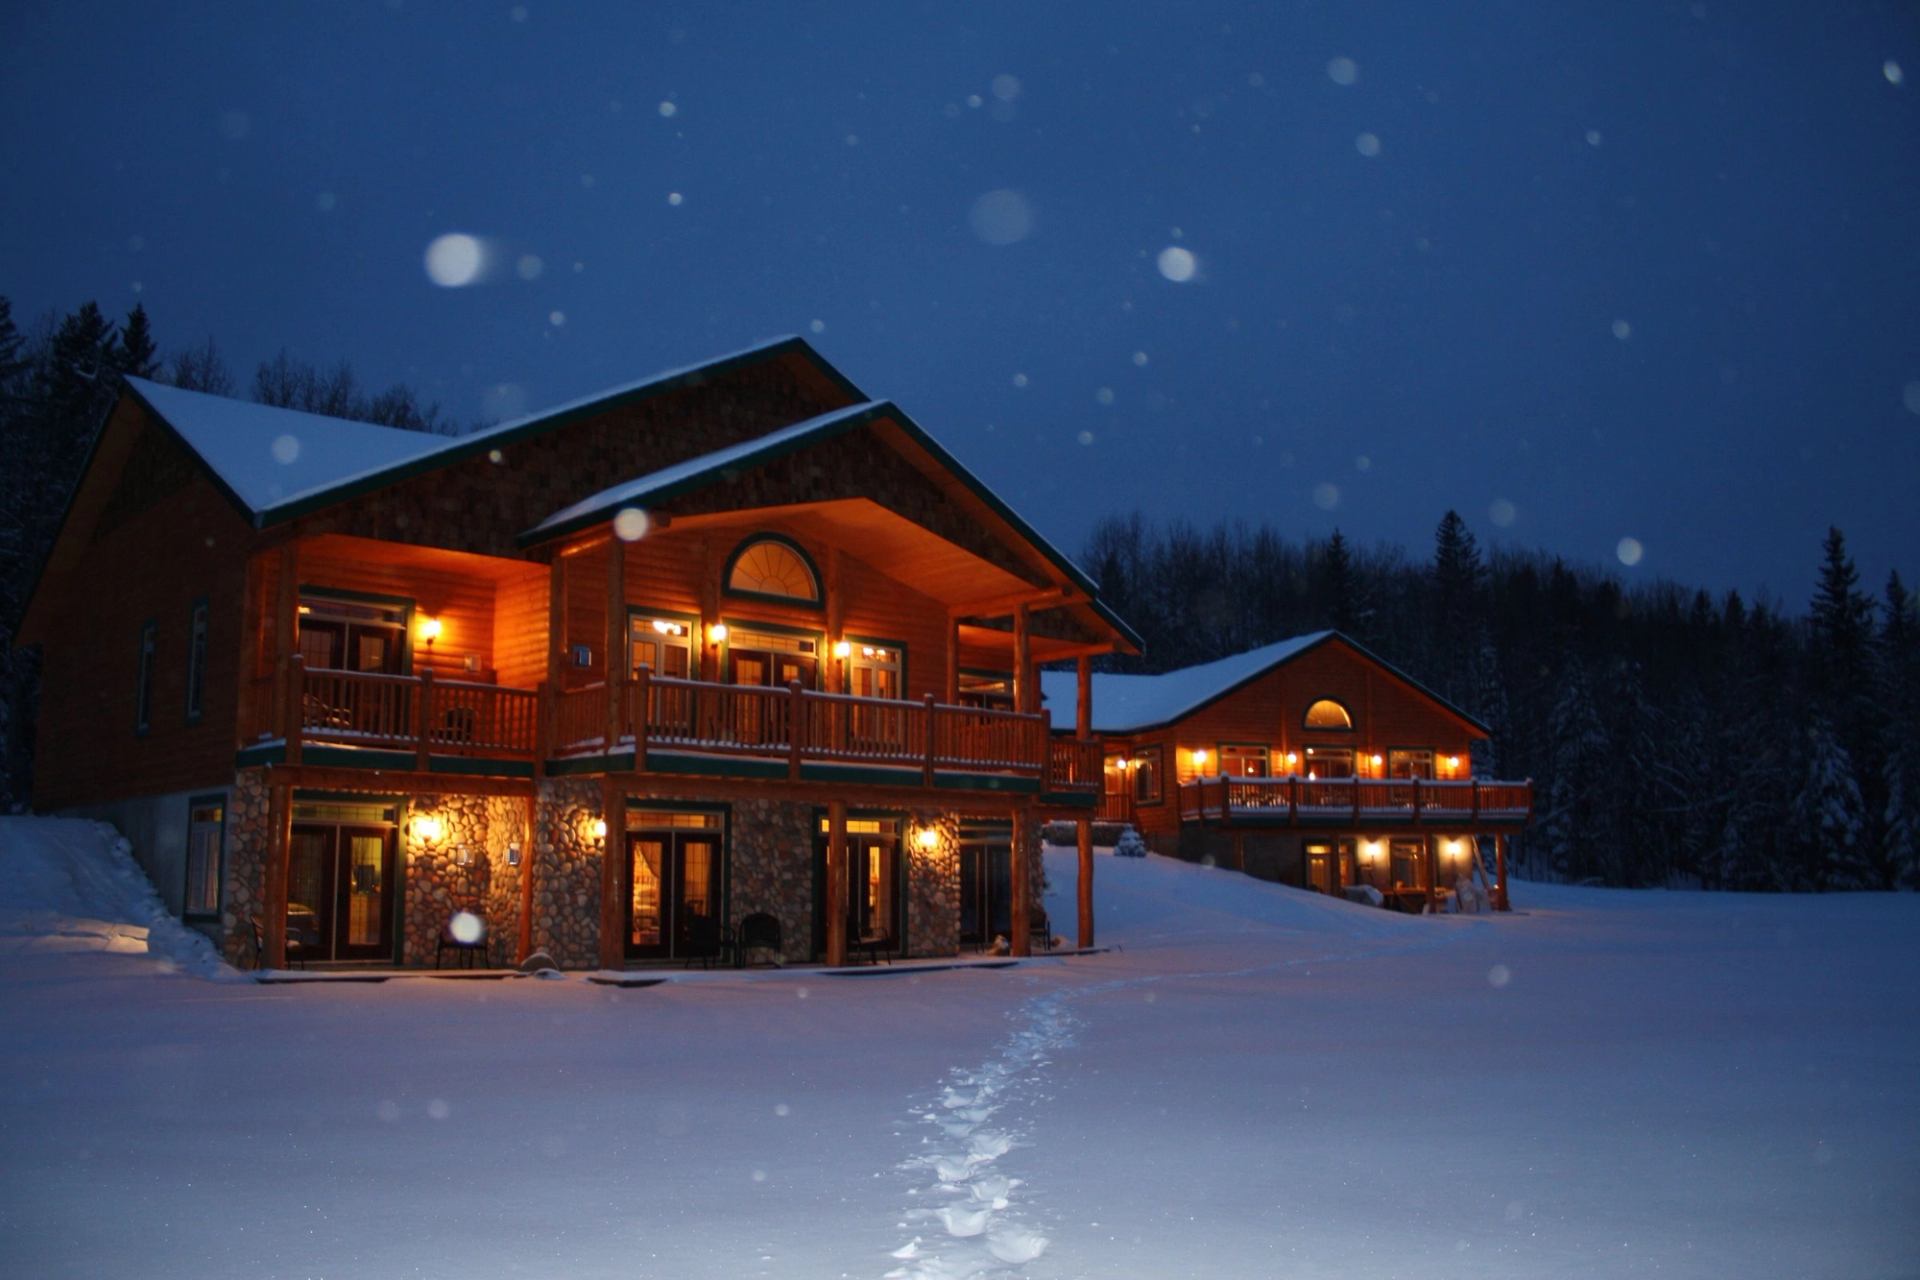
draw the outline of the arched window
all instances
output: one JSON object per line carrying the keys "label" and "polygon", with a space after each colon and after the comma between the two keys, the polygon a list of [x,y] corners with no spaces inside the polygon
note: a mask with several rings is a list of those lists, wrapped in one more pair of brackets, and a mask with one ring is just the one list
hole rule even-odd
{"label": "arched window", "polygon": [[806,554],[797,544],[776,535],[759,535],[744,542],[734,553],[728,565],[724,583],[729,594],[774,599],[818,606],[822,599],[818,575]]}
{"label": "arched window", "polygon": [[1353,726],[1352,718],[1346,708],[1338,702],[1331,699],[1318,699],[1309,706],[1304,717],[1304,727],[1311,729],[1351,730]]}

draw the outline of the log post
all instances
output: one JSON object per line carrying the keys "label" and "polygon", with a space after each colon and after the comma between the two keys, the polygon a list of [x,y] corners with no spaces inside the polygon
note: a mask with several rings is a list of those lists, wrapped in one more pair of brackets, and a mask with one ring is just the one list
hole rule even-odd
{"label": "log post", "polygon": [[275,702],[281,736],[286,745],[288,765],[298,763],[299,745],[297,727],[301,719],[302,680],[296,662],[298,652],[298,541],[290,540],[280,548],[275,605],[276,655],[276,679]]}
{"label": "log post", "polygon": [[288,879],[292,810],[290,785],[272,780],[269,772],[268,840],[264,870],[263,899],[265,918],[262,922],[264,949],[262,964],[266,969],[281,969],[286,967],[286,940]]}
{"label": "log post", "polygon": [[291,657],[289,686],[291,693],[283,712],[285,752],[286,763],[290,766],[300,764],[303,749],[304,733],[304,661],[302,655],[296,653]]}
{"label": "log post", "polygon": [[1015,710],[1022,712],[1032,712],[1039,702],[1035,693],[1031,657],[1030,612],[1027,605],[1021,604],[1016,608],[1014,616],[1015,659]]}
{"label": "log post", "polygon": [[1077,904],[1078,910],[1077,945],[1082,949],[1091,949],[1095,944],[1095,924],[1093,891],[1094,865],[1092,823],[1089,818],[1081,817],[1076,823],[1078,866]]}
{"label": "log post", "polygon": [[847,958],[847,944],[848,862],[846,804],[840,800],[832,800],[828,806],[827,874],[825,878],[826,962],[829,967],[845,966]]}
{"label": "log post", "polygon": [[938,740],[938,715],[934,695],[928,693],[923,700],[924,716],[925,744],[922,785],[931,789],[934,784],[937,746]]}
{"label": "log post", "polygon": [[945,700],[948,705],[957,705],[959,700],[959,622],[957,617],[950,617],[948,623],[945,681],[944,686]]}
{"label": "log post", "polygon": [[524,962],[533,950],[532,931],[534,896],[533,876],[536,862],[535,854],[539,799],[537,791],[526,798],[525,813],[526,828],[521,858],[516,948],[516,965]]}
{"label": "log post", "polygon": [[1508,892],[1507,869],[1507,835],[1499,834],[1495,836],[1496,844],[1496,882],[1494,888],[1494,907],[1496,911],[1507,912],[1511,910]]}
{"label": "log post", "polygon": [[801,776],[806,709],[802,682],[797,678],[789,682],[788,736],[789,740],[789,781],[798,782]]}
{"label": "log post", "polygon": [[625,800],[623,786],[610,771],[602,782],[602,815],[606,832],[602,840],[601,899],[599,918],[599,966],[604,969],[621,969],[625,963],[622,888],[624,880],[620,865],[625,859]]}
{"label": "log post", "polygon": [[630,719],[634,742],[634,772],[644,772],[647,767],[648,740],[652,703],[651,679],[652,675],[650,664],[643,663],[637,668],[632,693],[632,711]]}
{"label": "log post", "polygon": [[1413,798],[1413,819],[1416,824],[1421,821],[1422,811],[1422,799],[1419,776],[1415,774],[1412,778]]}
{"label": "log post", "polygon": [[415,726],[415,770],[424,774],[430,770],[430,750],[431,742],[429,725],[432,707],[434,686],[434,672],[430,666],[422,670],[418,683],[411,689],[416,704],[412,709]]}
{"label": "log post", "polygon": [[1010,915],[1010,948],[1013,957],[1031,956],[1031,915],[1029,859],[1031,855],[1028,815],[1025,810],[1016,808],[1013,812],[1010,877],[1011,910]]}
{"label": "log post", "polygon": [[625,541],[616,535],[609,542],[606,593],[606,690],[607,700],[604,742],[611,770],[611,756],[617,751],[624,729],[624,699],[629,666],[628,629],[625,607]]}
{"label": "log post", "polygon": [[547,680],[556,692],[565,688],[566,649],[566,593],[565,574],[566,556],[556,553],[549,567]]}

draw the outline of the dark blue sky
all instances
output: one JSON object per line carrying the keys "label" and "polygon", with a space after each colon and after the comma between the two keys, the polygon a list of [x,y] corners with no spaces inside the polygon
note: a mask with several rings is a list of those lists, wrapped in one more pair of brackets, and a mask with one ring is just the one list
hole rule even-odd
{"label": "dark blue sky", "polygon": [[[787,332],[803,333],[872,395],[894,399],[1070,550],[1107,511],[1270,521],[1286,533],[1393,542],[1424,558],[1440,513],[1455,506],[1486,544],[1538,547],[1620,572],[1807,600],[1827,524],[1841,525],[1874,592],[1893,566],[1920,577],[1920,19],[1911,3],[1461,3],[616,5],[367,3],[99,5],[13,3],[0,50],[0,287],[24,319],[95,297],[115,315],[144,300],[169,350],[213,334],[242,381],[281,345],[316,363],[347,357],[367,384],[405,380],[461,418],[508,415]],[[494,271],[480,284],[442,288],[423,269],[428,244],[448,232],[485,237]],[[1162,273],[1168,247],[1192,254],[1191,280]]]}

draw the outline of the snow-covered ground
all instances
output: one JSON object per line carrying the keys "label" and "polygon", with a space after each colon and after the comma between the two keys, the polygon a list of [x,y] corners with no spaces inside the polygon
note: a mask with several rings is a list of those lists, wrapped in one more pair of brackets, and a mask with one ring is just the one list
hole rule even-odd
{"label": "snow-covered ground", "polygon": [[[1157,858],[1099,860],[1100,941],[1121,951],[1005,968],[854,977],[750,971],[627,991],[569,979],[284,986],[207,980],[219,967],[162,921],[124,858],[87,825],[5,819],[0,838],[0,1273],[11,1276],[1178,1277],[1914,1276],[1920,1266],[1920,897],[1880,895],[1776,898],[1515,886],[1515,916],[1401,917]],[[1055,921],[1072,918],[1072,856],[1049,854]]]}

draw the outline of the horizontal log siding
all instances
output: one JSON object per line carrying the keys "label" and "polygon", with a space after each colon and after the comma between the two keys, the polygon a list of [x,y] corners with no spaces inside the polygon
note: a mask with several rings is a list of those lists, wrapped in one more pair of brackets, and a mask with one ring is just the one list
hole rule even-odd
{"label": "horizontal log siding", "polygon": [[[1301,755],[1295,771],[1304,776],[1307,771],[1306,747],[1350,747],[1358,762],[1396,748],[1433,748],[1437,760],[1449,755],[1460,756],[1459,778],[1469,776],[1471,733],[1459,719],[1387,671],[1336,641],[1321,645],[1169,727],[1124,740],[1136,748],[1160,744],[1167,767],[1164,804],[1140,807],[1138,824],[1143,833],[1173,835],[1179,831],[1178,783],[1196,777],[1191,754],[1194,747],[1216,753],[1221,744],[1264,743],[1271,749],[1270,768],[1274,774],[1285,774],[1284,756],[1289,750]],[[1331,698],[1345,705],[1355,721],[1352,732],[1303,729],[1306,707],[1319,698]],[[1210,757],[1206,774],[1217,773],[1217,757]]]}
{"label": "horizontal log siding", "polygon": [[431,668],[437,678],[474,679],[465,669],[464,655],[475,654],[482,674],[496,669],[494,658],[494,583],[485,579],[381,561],[380,556],[323,551],[308,543],[300,547],[299,576],[301,586],[320,591],[329,589],[403,598],[413,602],[416,622],[421,615],[439,618],[443,632],[430,647],[410,635],[413,674],[420,674]]}
{"label": "horizontal log siding", "polygon": [[493,655],[500,685],[531,690],[547,678],[547,607],[548,587],[546,566],[532,566],[529,573],[500,582],[495,589]]}
{"label": "horizontal log siding", "polygon": [[[152,424],[132,401],[123,401],[109,422],[68,524],[74,535],[42,583],[36,609],[44,655],[36,750],[34,803],[39,809],[57,809],[127,797],[223,786],[231,784],[245,590],[244,564],[252,530],[168,432]],[[194,603],[204,597],[209,605],[206,667],[201,717],[188,724],[186,702],[189,633]],[[148,618],[156,624],[149,731],[135,735],[139,633]],[[80,523],[90,526],[92,537],[79,541]]]}

